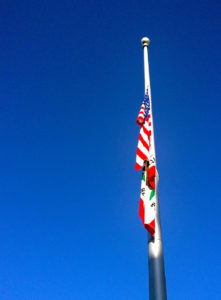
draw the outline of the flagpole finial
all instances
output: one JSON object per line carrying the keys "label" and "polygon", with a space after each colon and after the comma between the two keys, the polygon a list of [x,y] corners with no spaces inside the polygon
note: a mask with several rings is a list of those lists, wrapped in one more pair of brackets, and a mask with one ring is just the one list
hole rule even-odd
{"label": "flagpole finial", "polygon": [[150,43],[150,39],[146,37],[143,37],[141,40],[141,42],[144,48],[146,45],[148,47]]}

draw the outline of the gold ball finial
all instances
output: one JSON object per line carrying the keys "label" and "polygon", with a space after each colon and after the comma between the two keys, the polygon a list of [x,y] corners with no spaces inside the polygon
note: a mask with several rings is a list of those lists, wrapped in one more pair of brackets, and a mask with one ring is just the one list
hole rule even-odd
{"label": "gold ball finial", "polygon": [[147,46],[148,47],[150,43],[150,39],[146,37],[143,37],[141,40],[142,45],[143,47]]}

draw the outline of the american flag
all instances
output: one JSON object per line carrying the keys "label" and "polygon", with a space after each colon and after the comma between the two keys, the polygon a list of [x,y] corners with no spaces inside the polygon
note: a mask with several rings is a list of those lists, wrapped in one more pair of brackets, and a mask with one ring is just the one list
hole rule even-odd
{"label": "american flag", "polygon": [[144,165],[144,161],[148,161],[149,167],[149,175],[148,173],[149,181],[150,185],[154,188],[155,188],[155,181],[154,179],[156,171],[155,160],[154,154],[151,145],[152,123],[150,109],[150,101],[148,93],[148,89],[145,94],[145,96],[139,112],[138,117],[136,122],[141,126],[140,132],[138,140],[138,144],[137,148],[136,159],[135,170],[139,171],[143,166]]}
{"label": "american flag", "polygon": [[136,123],[141,126],[138,142],[136,160],[135,170],[140,170],[143,166],[143,164],[145,160],[149,161],[151,141],[151,122],[150,105],[150,101],[148,93],[148,89],[147,91],[142,104],[138,116]]}

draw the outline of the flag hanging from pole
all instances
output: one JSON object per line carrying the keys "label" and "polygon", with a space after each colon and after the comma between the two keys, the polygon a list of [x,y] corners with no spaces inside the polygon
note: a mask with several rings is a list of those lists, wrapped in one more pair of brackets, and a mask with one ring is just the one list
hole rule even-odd
{"label": "flag hanging from pole", "polygon": [[147,89],[137,120],[137,124],[141,126],[140,131],[138,142],[136,158],[136,162],[135,169],[139,170],[143,168],[142,175],[140,200],[139,215],[142,220],[144,227],[148,230],[150,234],[154,235],[155,231],[155,214],[156,209],[155,188],[155,180],[156,172],[155,157],[153,152],[152,139],[152,134],[153,130],[152,125],[150,109],[150,102],[148,93]]}

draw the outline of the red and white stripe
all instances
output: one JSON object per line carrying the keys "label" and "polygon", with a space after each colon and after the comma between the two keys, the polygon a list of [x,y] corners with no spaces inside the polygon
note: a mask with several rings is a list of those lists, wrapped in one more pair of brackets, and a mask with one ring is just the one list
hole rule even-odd
{"label": "red and white stripe", "polygon": [[137,149],[136,158],[135,170],[139,171],[143,166],[145,160],[149,161],[149,178],[148,180],[153,189],[155,189],[155,182],[156,170],[155,159],[152,147],[151,146],[151,138],[152,128],[151,115],[149,114],[144,123],[141,127],[139,136]]}
{"label": "red and white stripe", "polygon": [[139,114],[136,122],[137,122],[138,125],[143,125],[144,123],[145,112],[145,108],[144,101],[141,106]]}
{"label": "red and white stripe", "polygon": [[149,161],[150,152],[151,142],[151,118],[150,113],[147,119],[146,119],[144,123],[141,127],[139,136],[137,150],[136,159],[136,163],[135,168],[137,171],[141,169],[143,166],[144,161],[147,160]]}

